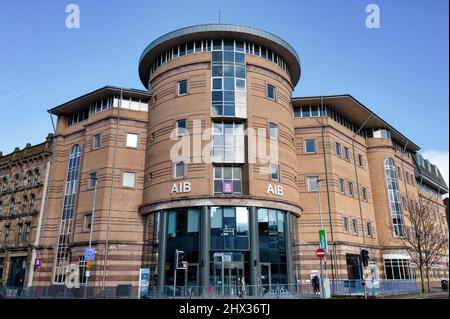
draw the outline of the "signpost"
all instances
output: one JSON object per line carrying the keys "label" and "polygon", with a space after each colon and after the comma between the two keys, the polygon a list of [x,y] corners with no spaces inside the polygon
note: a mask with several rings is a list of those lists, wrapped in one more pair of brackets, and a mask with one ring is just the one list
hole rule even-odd
{"label": "signpost", "polygon": [[328,255],[328,246],[327,242],[326,231],[324,229],[320,229],[319,232],[319,244],[320,248],[321,248],[326,252],[324,253]]}
{"label": "signpost", "polygon": [[91,261],[95,260],[95,249],[90,247],[86,248],[85,249],[85,261]]}
{"label": "signpost", "polygon": [[139,282],[138,299],[142,298],[144,296],[148,293],[149,288],[150,274],[150,269],[148,268],[141,268],[140,271]]}

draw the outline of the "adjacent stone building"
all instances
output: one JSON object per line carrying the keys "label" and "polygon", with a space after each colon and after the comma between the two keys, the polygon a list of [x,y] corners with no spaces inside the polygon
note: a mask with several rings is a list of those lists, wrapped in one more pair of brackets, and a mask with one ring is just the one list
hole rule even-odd
{"label": "adjacent stone building", "polygon": [[39,244],[39,235],[45,207],[46,195],[52,156],[52,134],[49,134],[45,142],[32,146],[28,143],[24,149],[16,148],[13,153],[5,155],[0,154],[0,281],[5,285],[13,287],[29,286],[33,285],[33,274],[37,248]]}

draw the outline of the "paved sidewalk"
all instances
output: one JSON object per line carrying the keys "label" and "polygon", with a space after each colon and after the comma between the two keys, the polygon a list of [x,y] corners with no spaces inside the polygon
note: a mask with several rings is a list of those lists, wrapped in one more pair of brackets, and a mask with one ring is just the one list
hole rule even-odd
{"label": "paved sidewalk", "polygon": [[448,290],[444,290],[440,288],[431,288],[431,292],[419,293],[401,295],[389,296],[385,296],[384,299],[449,299],[449,292]]}

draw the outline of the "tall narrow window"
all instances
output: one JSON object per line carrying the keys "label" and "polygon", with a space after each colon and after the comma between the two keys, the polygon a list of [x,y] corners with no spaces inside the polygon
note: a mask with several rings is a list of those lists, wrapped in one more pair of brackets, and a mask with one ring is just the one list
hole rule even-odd
{"label": "tall narrow window", "polygon": [[280,181],[280,176],[279,165],[277,164],[271,164],[270,168],[271,180],[278,181]]}
{"label": "tall narrow window", "polygon": [[358,154],[358,165],[359,167],[363,167],[363,156],[360,154]]}
{"label": "tall narrow window", "polygon": [[23,236],[22,238],[23,234],[23,226],[22,224],[18,224],[17,229],[17,241],[18,243],[22,242]]}
{"label": "tall narrow window", "polygon": [[35,196],[36,195],[32,194],[30,200],[30,207],[29,212],[31,213],[35,212]]}
{"label": "tall narrow window", "polygon": [[30,238],[31,229],[31,225],[30,223],[26,223],[25,239],[26,242],[29,242]]}
{"label": "tall narrow window", "polygon": [[348,233],[349,231],[349,218],[347,217],[343,217],[343,229],[345,233]]}
{"label": "tall narrow window", "polygon": [[11,198],[10,203],[9,216],[13,215],[16,211],[16,203],[14,198]]}
{"label": "tall narrow window", "polygon": [[182,80],[178,82],[178,96],[181,96],[187,94],[187,80]]}
{"label": "tall narrow window", "polygon": [[182,160],[181,162],[175,163],[174,166],[174,178],[181,178],[185,177],[185,164]]}
{"label": "tall narrow window", "polygon": [[346,147],[344,147],[344,158],[347,162],[348,161],[350,160],[349,149]]}
{"label": "tall narrow window", "polygon": [[88,188],[90,189],[94,189],[96,186],[97,180],[97,176],[96,172],[92,172],[94,173],[90,173],[89,175]]}
{"label": "tall narrow window", "polygon": [[84,231],[90,231],[92,226],[92,213],[89,213],[84,216],[84,226],[83,224]]}
{"label": "tall narrow window", "polygon": [[352,219],[352,226],[353,234],[356,235],[358,234],[358,224],[356,219]]}
{"label": "tall narrow window", "polygon": [[401,199],[398,186],[397,171],[394,162],[390,157],[384,161],[386,184],[387,182],[387,189],[389,204],[391,215],[394,233],[394,237],[404,237],[404,228],[403,215],[401,207]]}
{"label": "tall narrow window", "polygon": [[307,179],[308,191],[313,192],[317,192],[318,190],[318,177],[316,176],[311,176],[313,177],[308,177]]}
{"label": "tall narrow window", "polygon": [[22,208],[22,212],[23,214],[27,213],[29,208],[28,207],[29,203],[28,202],[28,197],[26,196],[24,196]]}
{"label": "tall narrow window", "polygon": [[345,193],[345,180],[343,178],[339,178],[339,190],[341,193]]}
{"label": "tall narrow window", "polygon": [[185,119],[181,119],[176,122],[176,132],[177,136],[180,136],[185,135],[186,131],[186,121]]}
{"label": "tall narrow window", "polygon": [[99,134],[95,134],[93,138],[93,142],[92,149],[95,150],[99,148],[100,148],[101,144],[101,135]]}
{"label": "tall narrow window", "polygon": [[363,187],[362,188],[362,196],[364,201],[367,201],[368,199],[368,197],[367,188]]}
{"label": "tall narrow window", "polygon": [[267,97],[272,100],[275,100],[276,98],[276,88],[272,85],[268,84],[267,87]]}
{"label": "tall narrow window", "polygon": [[372,225],[369,221],[367,224],[367,235],[370,237],[372,237]]}
{"label": "tall narrow window", "polygon": [[353,184],[352,182],[348,182],[348,195],[352,196],[353,198],[354,194],[353,189]]}
{"label": "tall narrow window", "polygon": [[341,144],[337,142],[336,143],[335,148],[336,152],[336,156],[341,157]]}
{"label": "tall narrow window", "polygon": [[213,132],[212,155],[213,162],[218,163],[245,163],[244,126],[242,123],[227,123],[221,122],[219,123],[213,123]]}
{"label": "tall narrow window", "polygon": [[269,137],[273,139],[278,139],[278,125],[274,123],[270,122],[269,125]]}
{"label": "tall narrow window", "polygon": [[35,170],[34,177],[34,185],[37,186],[40,184],[40,174],[39,170]]}
{"label": "tall narrow window", "polygon": [[61,219],[59,236],[58,247],[56,253],[56,265],[54,281],[57,283],[63,283],[65,279],[65,271],[70,259],[71,251],[70,253],[69,238],[71,237],[73,225],[72,223],[75,210],[75,206],[78,187],[78,177],[81,154],[81,146],[77,144],[72,147],[69,161],[66,181],[62,215]]}

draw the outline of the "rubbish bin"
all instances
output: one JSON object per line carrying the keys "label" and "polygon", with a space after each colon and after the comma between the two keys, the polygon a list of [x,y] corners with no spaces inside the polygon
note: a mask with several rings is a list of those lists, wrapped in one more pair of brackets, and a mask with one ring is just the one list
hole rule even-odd
{"label": "rubbish bin", "polygon": [[442,289],[447,290],[448,288],[448,281],[446,280],[441,280],[441,285]]}

